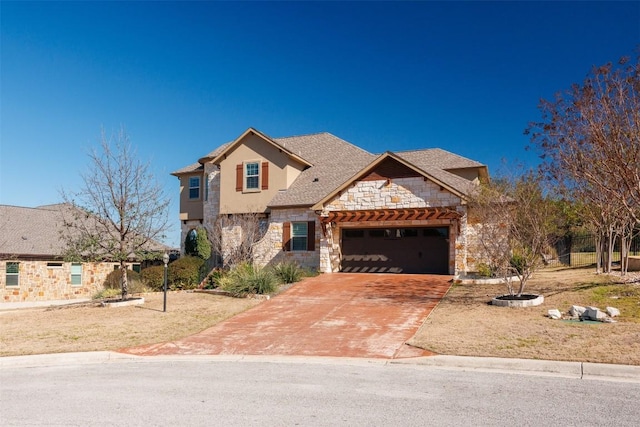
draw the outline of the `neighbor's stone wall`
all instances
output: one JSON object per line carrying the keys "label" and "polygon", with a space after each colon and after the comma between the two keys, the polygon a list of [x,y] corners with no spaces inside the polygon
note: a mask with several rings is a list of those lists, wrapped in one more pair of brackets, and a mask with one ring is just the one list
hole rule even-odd
{"label": "neighbor's stone wall", "polygon": [[6,286],[6,267],[7,261],[0,261],[0,302],[20,302],[58,300],[70,300],[84,298],[92,298],[95,294],[103,289],[103,285],[107,275],[114,270],[115,263],[82,263],[82,285],[71,285],[71,263],[65,262],[59,267],[47,266],[48,262],[59,262],[57,261],[14,261],[10,260],[7,262],[19,262],[19,286]]}

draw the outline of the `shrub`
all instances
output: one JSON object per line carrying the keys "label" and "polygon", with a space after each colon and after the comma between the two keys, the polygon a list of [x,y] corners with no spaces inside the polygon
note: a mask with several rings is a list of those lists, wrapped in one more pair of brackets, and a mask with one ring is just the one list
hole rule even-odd
{"label": "shrub", "polygon": [[477,272],[479,276],[484,277],[494,277],[495,271],[489,264],[484,263],[480,263],[477,267]]}
{"label": "shrub", "polygon": [[198,257],[190,256],[185,256],[175,261],[168,266],[168,281],[169,285],[172,290],[181,289],[192,289],[196,288],[200,281],[201,275],[201,268],[204,264],[204,260]]}
{"label": "shrub", "polygon": [[522,275],[525,267],[526,265],[526,260],[523,256],[517,255],[513,255],[510,260],[510,263],[511,267],[515,269],[519,275]]}
{"label": "shrub", "polygon": [[221,281],[221,288],[237,296],[244,296],[248,294],[267,294],[275,291],[277,284],[277,280],[271,270],[253,266],[251,263],[241,263],[230,271]]}
{"label": "shrub", "polygon": [[95,294],[92,298],[95,299],[111,299],[116,298],[121,296],[121,290],[112,288],[106,288]]}
{"label": "shrub", "polygon": [[141,278],[144,285],[149,288],[155,291],[159,291],[163,290],[164,284],[164,266],[153,266],[145,268],[141,272]]}
{"label": "shrub", "polygon": [[[141,280],[140,274],[133,270],[127,269],[128,293],[136,293],[144,291],[143,284]],[[120,268],[109,273],[105,279],[104,284],[104,289],[112,289],[116,290],[121,293],[121,286],[122,274]]]}
{"label": "shrub", "polygon": [[300,280],[304,273],[302,269],[296,263],[291,261],[287,261],[278,264],[273,267],[273,271],[276,276],[281,282],[285,284],[294,283]]}
{"label": "shrub", "polygon": [[216,268],[210,272],[207,276],[205,284],[203,289],[214,289],[220,287],[220,283],[222,279],[226,275],[225,271],[219,268]]}

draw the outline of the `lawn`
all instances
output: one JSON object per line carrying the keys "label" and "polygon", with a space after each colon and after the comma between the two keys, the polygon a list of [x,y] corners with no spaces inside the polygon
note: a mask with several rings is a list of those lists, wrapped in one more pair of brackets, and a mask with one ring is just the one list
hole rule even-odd
{"label": "lawn", "polygon": [[163,293],[144,294],[145,305],[114,308],[105,308],[96,306],[74,305],[50,309],[25,309],[9,311],[0,311],[0,356],[25,355],[33,354],[111,350],[152,343],[169,341],[196,333],[212,326],[221,321],[260,303],[259,299],[242,299],[192,292],[169,292],[167,300],[167,312],[163,312]]}
{"label": "lawn", "polygon": [[[568,269],[557,268],[538,272],[525,289],[526,293],[543,293],[546,301],[540,306],[525,308],[508,308],[489,305],[491,298],[507,291],[503,285],[454,285],[409,343],[439,354],[577,361],[640,365],[640,283],[626,284],[615,283],[619,278],[603,275],[596,275],[594,268]],[[556,308],[565,314],[572,305],[595,306],[605,310],[608,305],[620,309],[621,314],[616,323],[593,323],[552,320],[546,316],[548,310]]]}
{"label": "lawn", "polygon": [[[439,354],[563,360],[640,365],[640,284],[615,284],[607,275],[596,275],[593,268],[577,269],[550,269],[537,273],[527,288],[527,293],[543,293],[546,301],[541,306],[516,309],[488,305],[491,298],[506,291],[503,285],[454,285],[409,343]],[[260,303],[259,299],[242,299],[190,292],[169,292],[167,312],[162,313],[162,293],[145,294],[145,305],[116,308],[71,305],[64,308],[0,311],[0,356],[108,350],[169,341],[202,331],[221,321]],[[548,310],[554,307],[566,313],[573,304],[585,306],[594,305],[604,309],[607,305],[619,308],[622,314],[616,323],[598,324],[552,320],[545,316]]]}

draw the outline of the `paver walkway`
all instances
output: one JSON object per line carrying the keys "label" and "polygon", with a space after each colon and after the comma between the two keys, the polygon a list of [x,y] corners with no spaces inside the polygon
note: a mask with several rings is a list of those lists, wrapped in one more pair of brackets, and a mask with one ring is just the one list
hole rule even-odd
{"label": "paver walkway", "polygon": [[121,350],[122,352],[140,355],[214,355],[231,354],[254,355],[282,355],[387,358],[414,357],[431,353],[408,346],[405,342],[412,337],[431,311],[446,293],[451,285],[451,277],[432,275],[360,274],[341,273],[337,274],[326,274],[303,280],[279,295],[200,333],[175,341]]}

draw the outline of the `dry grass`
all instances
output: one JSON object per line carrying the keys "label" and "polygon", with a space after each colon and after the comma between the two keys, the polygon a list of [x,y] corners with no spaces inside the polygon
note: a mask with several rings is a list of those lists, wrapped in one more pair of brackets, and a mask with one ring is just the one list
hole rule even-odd
{"label": "dry grass", "polygon": [[[486,304],[491,298],[506,291],[503,285],[455,285],[413,338],[410,344],[442,354],[583,361],[640,365],[640,284],[615,285],[608,276],[595,275],[592,268],[541,271],[529,284],[527,293],[543,293],[546,301],[542,306],[520,309],[497,307]],[[83,351],[111,350],[173,340],[198,332],[257,304],[261,300],[232,298],[199,293],[171,292],[168,298],[167,313],[162,313],[162,293],[145,294],[145,305],[116,308],[103,308],[94,306],[0,311],[0,356]],[[547,318],[545,313],[553,307],[565,312],[573,305],[617,306],[623,314],[617,323],[607,324],[568,323]]]}
{"label": "dry grass", "polygon": [[169,292],[167,300],[167,313],[163,312],[163,293],[145,294],[145,305],[114,308],[105,308],[94,306],[67,306],[63,308],[45,309],[25,309],[0,312],[0,356],[109,350],[173,340],[204,330],[223,320],[258,304],[261,300],[253,299],[240,299],[200,293],[182,292]]}
{"label": "dry grass", "polygon": [[[546,300],[541,306],[526,308],[508,308],[492,306],[487,303],[495,296],[505,293],[505,287],[501,285],[454,285],[446,296],[409,343],[440,354],[596,362],[640,365],[640,284],[614,284],[609,276],[595,274],[593,269],[557,269],[538,272],[525,291],[529,293],[542,293]],[[549,309],[557,308],[565,314],[571,305],[596,306],[603,309],[607,306],[619,307],[622,315],[616,324],[569,322],[549,319],[546,314]]]}

